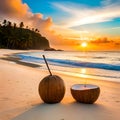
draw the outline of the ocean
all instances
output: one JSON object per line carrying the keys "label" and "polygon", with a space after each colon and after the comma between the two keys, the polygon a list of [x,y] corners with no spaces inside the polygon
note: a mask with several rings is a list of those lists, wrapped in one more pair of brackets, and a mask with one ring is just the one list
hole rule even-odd
{"label": "ocean", "polygon": [[47,68],[46,66],[43,58],[42,55],[45,55],[48,62],[49,66],[51,70],[57,72],[73,76],[85,78],[91,78],[95,79],[112,81],[116,82],[120,82],[120,52],[89,52],[63,51],[42,51],[38,52],[33,52],[17,54],[18,57],[21,58],[22,61],[27,62],[38,64],[42,66],[43,67],[37,68],[43,70],[47,70]]}

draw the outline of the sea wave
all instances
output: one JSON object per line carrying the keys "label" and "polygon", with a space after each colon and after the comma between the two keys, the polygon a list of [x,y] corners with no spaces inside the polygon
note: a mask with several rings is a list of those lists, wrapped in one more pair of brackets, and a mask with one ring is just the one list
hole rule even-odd
{"label": "sea wave", "polygon": [[[88,62],[80,61],[70,60],[66,59],[66,60],[61,59],[57,59],[47,58],[47,60],[50,64],[55,65],[53,64],[57,65],[56,64],[60,66],[64,66],[65,68],[65,66],[74,67],[80,67],[93,68],[102,69],[111,70],[120,71],[120,65],[115,65],[111,64],[101,63]],[[44,62],[42,57],[37,57],[21,54],[16,55],[23,60],[26,61],[30,62],[34,62],[39,63]]]}

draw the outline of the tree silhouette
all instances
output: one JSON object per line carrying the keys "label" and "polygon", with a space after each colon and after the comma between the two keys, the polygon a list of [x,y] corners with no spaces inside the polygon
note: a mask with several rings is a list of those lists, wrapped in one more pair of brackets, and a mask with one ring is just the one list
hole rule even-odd
{"label": "tree silhouette", "polygon": [[7,24],[7,20],[5,19],[2,24],[4,25],[2,26],[6,26]]}
{"label": "tree silhouette", "polygon": [[8,20],[7,26],[10,27],[12,26],[12,23],[9,21]]}
{"label": "tree silhouette", "polygon": [[49,42],[45,37],[41,36],[42,35],[38,33],[39,30],[38,29],[34,29],[34,31],[30,30],[26,28],[22,28],[24,27],[24,23],[22,21],[19,25],[19,26],[18,28],[16,23],[13,23],[13,27],[12,24],[10,21],[4,20],[0,28],[0,48],[18,49],[43,49],[50,48],[49,46]]}
{"label": "tree silhouette", "polygon": [[20,24],[20,28],[23,28],[24,27],[24,23],[22,21]]}
{"label": "tree silhouette", "polygon": [[13,24],[14,30],[17,26],[16,23]]}

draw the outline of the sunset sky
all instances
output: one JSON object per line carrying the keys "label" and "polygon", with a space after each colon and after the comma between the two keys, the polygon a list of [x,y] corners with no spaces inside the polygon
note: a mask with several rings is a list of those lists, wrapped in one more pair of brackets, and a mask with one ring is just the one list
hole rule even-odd
{"label": "sunset sky", "polygon": [[51,47],[53,47],[59,49],[78,50],[82,50],[81,43],[85,41],[89,44],[86,46],[86,50],[120,50],[120,0],[66,0],[4,0],[0,0],[0,22],[4,19],[8,19],[18,23],[22,21],[27,25],[31,26],[29,27],[34,27],[39,29],[42,35],[47,37],[47,38],[50,42]]}

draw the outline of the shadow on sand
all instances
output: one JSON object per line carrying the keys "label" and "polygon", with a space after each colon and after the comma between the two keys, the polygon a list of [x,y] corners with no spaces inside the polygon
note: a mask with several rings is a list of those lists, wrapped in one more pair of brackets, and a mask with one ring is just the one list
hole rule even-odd
{"label": "shadow on sand", "polygon": [[[95,120],[96,117],[98,119],[96,120],[101,120],[101,118],[101,117],[104,118],[105,115],[109,120],[112,120],[110,113],[110,111],[102,105],[98,104],[83,104],[75,102],[67,104],[57,103],[59,104],[44,104],[46,103],[39,104],[35,106],[27,111],[19,115],[12,119],[13,120]],[[106,120],[104,119],[102,119],[102,120]]]}

